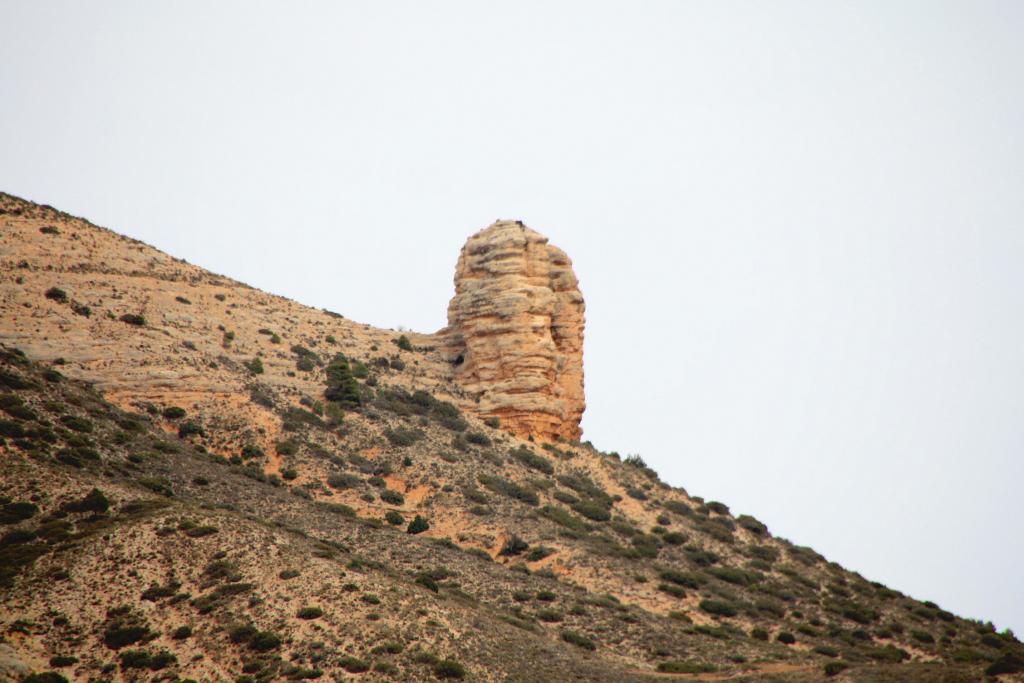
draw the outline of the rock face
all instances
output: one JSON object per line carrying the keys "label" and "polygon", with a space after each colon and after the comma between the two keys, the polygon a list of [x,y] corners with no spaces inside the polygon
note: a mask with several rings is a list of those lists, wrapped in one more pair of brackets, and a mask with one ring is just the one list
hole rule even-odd
{"label": "rock face", "polygon": [[448,327],[441,331],[446,358],[455,365],[455,381],[477,400],[477,413],[485,417],[498,417],[505,428],[520,436],[532,435],[544,440],[577,439],[581,436],[580,421],[585,407],[582,354],[585,305],[569,257],[561,250],[547,243],[548,239],[517,221],[499,221],[470,237],[460,253],[455,274],[455,294],[448,307]]}

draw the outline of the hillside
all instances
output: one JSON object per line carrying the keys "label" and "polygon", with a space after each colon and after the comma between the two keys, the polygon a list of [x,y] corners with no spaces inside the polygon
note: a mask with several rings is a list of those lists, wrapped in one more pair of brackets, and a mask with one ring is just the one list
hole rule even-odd
{"label": "hillside", "polygon": [[1024,648],[1012,635],[909,598],[773,534],[756,518],[667,485],[642,462],[547,432],[534,435],[520,406],[489,407],[452,357],[452,329],[433,336],[377,329],[253,289],[51,208],[0,194],[0,385],[0,636],[0,680],[179,680],[216,681],[322,680],[627,681],[674,679],[771,681],[970,681],[1021,666]]}

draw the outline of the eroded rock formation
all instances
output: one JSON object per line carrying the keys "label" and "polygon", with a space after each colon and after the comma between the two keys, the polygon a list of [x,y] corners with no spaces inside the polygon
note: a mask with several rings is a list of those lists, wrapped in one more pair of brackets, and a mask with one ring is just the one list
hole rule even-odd
{"label": "eroded rock formation", "polygon": [[477,400],[477,412],[484,417],[499,417],[504,427],[521,436],[533,435],[544,440],[580,438],[580,420],[585,407],[582,356],[584,317],[584,303],[569,257],[561,250],[547,243],[548,239],[517,221],[499,221],[469,238],[460,253],[455,274],[455,294],[448,307],[448,327],[442,331],[446,356],[455,366],[455,380]]}

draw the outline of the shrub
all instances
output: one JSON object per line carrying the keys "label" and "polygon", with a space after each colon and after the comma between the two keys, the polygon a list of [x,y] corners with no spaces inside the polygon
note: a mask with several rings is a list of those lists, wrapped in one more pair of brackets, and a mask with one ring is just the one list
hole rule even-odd
{"label": "shrub", "polygon": [[98,488],[93,488],[86,496],[77,501],[66,503],[61,506],[63,510],[76,513],[87,512],[106,512],[110,506],[110,502],[102,492]]}
{"label": "shrub", "polygon": [[456,661],[448,659],[444,659],[436,663],[433,670],[435,677],[439,679],[445,679],[460,680],[464,678],[466,674],[465,667],[460,663]]}
{"label": "shrub", "polygon": [[481,446],[489,446],[491,443],[491,439],[484,434],[479,432],[470,432],[466,434],[465,439],[469,443]]}
{"label": "shrub", "polygon": [[549,475],[554,474],[554,468],[550,461],[545,458],[534,453],[529,448],[522,446],[512,451],[509,455],[529,468],[542,472]]}
{"label": "shrub", "polygon": [[192,634],[192,627],[188,625],[184,625],[179,627],[173,631],[171,636],[173,640],[183,640],[189,638]]}
{"label": "shrub", "polygon": [[716,671],[716,667],[712,665],[701,663],[675,660],[659,663],[657,670],[663,673],[684,673],[689,674],[708,673]]}
{"label": "shrub", "polygon": [[257,631],[249,641],[249,647],[253,650],[259,652],[266,652],[280,647],[282,640],[277,634],[269,631]]}
{"label": "shrub", "polygon": [[335,473],[328,476],[327,482],[330,487],[337,489],[341,489],[356,488],[362,485],[362,479],[356,475],[348,473]]}
{"label": "shrub", "polygon": [[812,650],[816,653],[825,656],[829,657],[834,658],[839,656],[839,650],[831,646],[825,645],[818,645]]}
{"label": "shrub", "polygon": [[414,351],[413,347],[410,341],[407,336],[403,334],[397,340],[393,339],[392,342],[400,349],[407,351]]}
{"label": "shrub", "polygon": [[400,428],[385,430],[385,435],[391,444],[400,447],[408,446],[423,438],[425,436],[422,430],[399,427]]}
{"label": "shrub", "polygon": [[135,326],[144,326],[146,323],[145,317],[140,314],[124,314],[120,316],[119,320],[125,323]]}
{"label": "shrub", "polygon": [[695,575],[674,570],[665,570],[659,573],[659,578],[677,585],[693,589],[698,589],[701,582]]}
{"label": "shrub", "polygon": [[58,655],[50,658],[49,665],[55,667],[64,667],[73,665],[79,661],[76,656]]}
{"label": "shrub", "polygon": [[733,617],[737,615],[738,611],[737,607],[731,603],[726,601],[713,599],[706,599],[701,601],[700,608],[705,612],[716,616]]}
{"label": "shrub", "polygon": [[175,300],[180,303],[188,305],[191,305],[192,302],[184,296],[179,295],[175,297]]}
{"label": "shrub", "polygon": [[574,511],[590,520],[601,522],[611,520],[611,515],[610,510],[602,504],[587,500],[589,501],[580,501],[570,506]]}
{"label": "shrub", "polygon": [[106,628],[103,635],[103,641],[106,646],[115,650],[138,642],[148,640],[156,636],[146,626],[139,624],[126,624],[119,621],[115,621]]}
{"label": "shrub", "polygon": [[404,523],[404,518],[399,512],[392,510],[388,510],[385,515],[385,521],[389,524],[394,526],[398,526]]}
{"label": "shrub", "polygon": [[350,673],[362,673],[367,671],[370,669],[370,665],[363,660],[352,656],[346,655],[339,660],[339,665],[345,670]]}
{"label": "shrub", "polygon": [[344,408],[354,408],[359,406],[362,401],[358,384],[353,374],[352,369],[346,357],[338,352],[326,369],[327,385],[324,395],[328,400],[339,405]]}
{"label": "shrub", "polygon": [[497,417],[489,417],[484,420],[484,424],[489,427],[495,429],[500,428],[500,419]]}
{"label": "shrub", "polygon": [[596,650],[596,644],[589,638],[584,635],[574,631],[568,630],[561,630],[560,635],[561,639],[566,642],[590,651]]}
{"label": "shrub", "polygon": [[142,650],[128,650],[119,655],[120,664],[122,669],[141,668],[147,668],[154,671],[162,669],[177,662],[176,656],[164,650],[154,653]]}
{"label": "shrub", "polygon": [[669,545],[678,546],[684,544],[688,540],[688,536],[684,533],[678,532],[668,532],[661,535],[663,542]]}
{"label": "shrub", "polygon": [[752,516],[746,515],[740,515],[736,520],[739,525],[743,528],[758,536],[762,536],[767,535],[768,531],[767,526]]}
{"label": "shrub", "polygon": [[243,364],[252,374],[257,375],[264,373],[264,365],[260,357],[255,357],[250,360],[243,363]]}
{"label": "shrub", "polygon": [[416,515],[414,519],[408,524],[407,533],[412,534],[418,534],[424,532],[430,528],[428,521],[420,515]]}
{"label": "shrub", "polygon": [[499,554],[503,556],[515,556],[521,554],[527,550],[530,546],[524,540],[513,534],[506,541],[500,551]]}
{"label": "shrub", "polygon": [[723,503],[716,501],[711,501],[706,503],[706,507],[711,511],[719,515],[728,515],[730,512],[729,507]]}
{"label": "shrub", "polygon": [[0,506],[0,525],[13,524],[28,519],[38,514],[39,510],[38,506],[30,502],[9,502]]}
{"label": "shrub", "polygon": [[793,634],[789,632],[783,631],[776,636],[776,640],[781,643],[788,645],[794,644],[796,642],[796,638]]}
{"label": "shrub", "polygon": [[45,298],[61,303],[65,303],[68,298],[65,291],[56,287],[50,287],[45,293]]}
{"label": "shrub", "polygon": [[436,593],[439,592],[439,587],[437,582],[432,575],[427,572],[422,572],[416,576],[414,580],[416,584],[423,586],[429,590]]}
{"label": "shrub", "polygon": [[839,661],[835,661],[833,662],[829,662],[824,665],[824,674],[829,677],[835,676],[849,667],[847,663]]}
{"label": "shrub", "polygon": [[324,615],[323,609],[316,607],[304,607],[299,609],[296,616],[301,619],[308,620],[316,619]]}
{"label": "shrub", "polygon": [[166,408],[162,412],[162,414],[165,419],[172,420],[179,419],[186,416],[186,410],[177,406],[171,406]]}
{"label": "shrub", "polygon": [[985,674],[989,676],[994,676],[1002,674],[1007,674],[1018,673],[1024,671],[1024,659],[1012,653],[1006,653],[996,660],[985,670]]}
{"label": "shrub", "polygon": [[93,430],[93,424],[88,420],[84,418],[72,415],[65,415],[60,417],[60,422],[70,430],[82,433],[91,433]]}
{"label": "shrub", "polygon": [[752,629],[750,634],[751,638],[762,641],[767,641],[769,638],[769,634],[764,628],[756,627]]}
{"label": "shrub", "polygon": [[658,590],[674,597],[681,599],[686,597],[686,591],[680,586],[668,583],[660,583],[658,586]]}
{"label": "shrub", "polygon": [[68,679],[57,672],[49,671],[48,672],[36,673],[30,674],[21,679],[21,683],[68,683]]}
{"label": "shrub", "polygon": [[520,486],[512,481],[496,476],[481,474],[478,478],[481,484],[493,492],[498,493],[533,506],[539,505],[539,499],[536,493]]}
{"label": "shrub", "polygon": [[554,549],[543,546],[539,546],[532,549],[528,554],[526,558],[527,562],[537,562],[542,560],[556,552]]}

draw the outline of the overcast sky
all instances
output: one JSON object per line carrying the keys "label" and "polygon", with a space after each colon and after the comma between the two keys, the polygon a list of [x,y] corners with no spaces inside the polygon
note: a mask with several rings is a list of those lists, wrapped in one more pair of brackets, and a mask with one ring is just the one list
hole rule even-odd
{"label": "overcast sky", "polygon": [[585,436],[602,449],[641,454],[668,482],[762,519],[773,530],[873,579],[961,614],[1024,631],[1024,95],[1024,3],[1011,1],[602,2],[61,2],[0,0],[0,189],[69,211],[254,286],[379,326],[433,331],[443,326],[457,252],[467,236],[498,218],[522,219],[572,256],[587,304]]}

